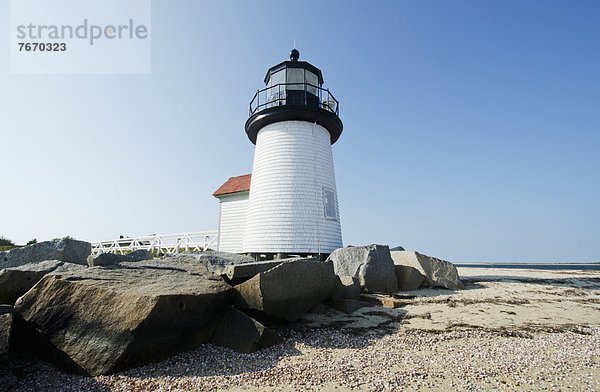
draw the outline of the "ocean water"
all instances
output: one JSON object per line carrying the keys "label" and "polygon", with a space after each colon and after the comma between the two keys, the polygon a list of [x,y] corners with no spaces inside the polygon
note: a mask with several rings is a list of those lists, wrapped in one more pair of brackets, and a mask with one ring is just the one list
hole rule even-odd
{"label": "ocean water", "polygon": [[560,270],[596,270],[600,271],[600,263],[490,263],[462,263],[452,263],[458,267],[481,268],[499,268],[522,269]]}

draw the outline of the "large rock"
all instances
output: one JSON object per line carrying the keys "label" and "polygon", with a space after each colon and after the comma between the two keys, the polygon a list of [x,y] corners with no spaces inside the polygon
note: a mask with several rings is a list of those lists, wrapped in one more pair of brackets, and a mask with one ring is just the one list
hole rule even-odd
{"label": "large rock", "polygon": [[419,271],[423,276],[423,281],[421,286],[426,287],[440,287],[455,290],[464,288],[457,271],[453,264],[447,261],[424,255],[414,251],[395,251],[391,253],[395,265],[410,267]]}
{"label": "large rock", "polygon": [[11,338],[12,333],[13,319],[13,310],[12,306],[6,305],[0,305],[0,362],[3,362],[7,360],[9,355]]}
{"label": "large rock", "polygon": [[56,260],[68,262],[76,264],[87,265],[87,258],[91,252],[91,244],[87,242],[66,238],[46,241],[23,247],[14,249],[4,252],[0,252],[0,269],[16,267],[27,264],[48,260]]}
{"label": "large rock", "polygon": [[331,296],[336,288],[336,280],[331,262],[322,262],[315,259],[300,258],[286,261],[267,271],[260,273],[249,280],[235,287],[238,294],[236,302],[239,307],[252,309],[260,311],[267,315],[285,319],[291,321],[296,320],[315,306]]}
{"label": "large rock", "polygon": [[424,279],[424,275],[420,271],[420,270],[412,266],[406,265],[395,265],[396,278],[397,278],[399,290],[404,291],[416,290],[420,287]]}
{"label": "large rock", "polygon": [[219,346],[226,347],[241,353],[251,353],[264,348],[280,343],[282,340],[276,333],[237,309],[230,307],[219,324],[213,337],[211,343]]}
{"label": "large rock", "polygon": [[85,269],[86,267],[79,264],[75,264],[56,260],[47,260],[41,262],[26,264],[22,266],[0,270],[0,303],[14,304],[16,300],[30,289],[44,276],[53,272],[57,273]]}
{"label": "large rock", "polygon": [[134,262],[153,259],[151,252],[147,250],[137,250],[127,254],[101,253],[96,255],[92,255],[88,256],[87,260],[87,264],[91,267],[98,266],[107,266],[119,264],[125,262]]}
{"label": "large rock", "polygon": [[222,275],[232,282],[242,282],[251,278],[260,273],[271,269],[285,261],[286,260],[272,260],[268,261],[263,261],[255,262],[233,265],[226,266],[223,271]]}
{"label": "large rock", "polygon": [[214,251],[206,251],[204,252],[194,252],[196,253],[186,252],[179,254],[174,257],[186,259],[193,259],[205,266],[215,274],[220,275],[224,274],[227,267],[241,265],[254,262],[254,259],[250,256],[226,252]]}
{"label": "large rock", "polygon": [[167,259],[160,261],[145,261],[133,263],[122,263],[118,267],[92,268],[74,272],[47,275],[16,303],[15,310],[28,328],[29,341],[47,343],[43,348],[46,355],[66,367],[91,375],[107,374],[161,360],[177,353],[195,348],[211,339],[230,299],[231,289],[220,277],[215,277],[202,266]]}
{"label": "large rock", "polygon": [[345,276],[352,276],[358,278],[360,284],[363,289],[370,292],[391,293],[398,291],[398,288],[394,265],[388,246],[380,245],[371,245],[367,246],[349,247],[336,249],[327,259],[332,261],[336,275]]}

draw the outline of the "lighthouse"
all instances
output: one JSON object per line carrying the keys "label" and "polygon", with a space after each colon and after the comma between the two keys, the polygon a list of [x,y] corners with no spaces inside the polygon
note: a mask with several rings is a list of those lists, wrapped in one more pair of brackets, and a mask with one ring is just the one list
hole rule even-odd
{"label": "lighthouse", "polygon": [[295,255],[323,257],[342,246],[342,238],[332,150],[332,146],[341,136],[343,125],[339,117],[339,103],[330,91],[323,87],[324,80],[321,70],[308,62],[299,60],[301,54],[293,48],[289,61],[284,61],[268,69],[264,81],[265,87],[257,91],[250,103],[249,117],[245,124],[246,135],[255,146],[242,247],[242,252],[268,258]]}

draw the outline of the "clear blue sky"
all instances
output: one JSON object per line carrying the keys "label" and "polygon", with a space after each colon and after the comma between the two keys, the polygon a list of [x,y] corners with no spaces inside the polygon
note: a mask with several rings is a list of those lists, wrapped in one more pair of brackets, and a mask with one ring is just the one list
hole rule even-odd
{"label": "clear blue sky", "polygon": [[204,230],[217,228],[218,202],[210,195],[227,177],[250,172],[254,148],[244,133],[248,104],[269,66],[286,59],[295,39],[302,58],[321,68],[327,85],[340,101],[345,133],[333,147],[344,243],[356,245],[376,242],[403,246],[454,261],[592,261],[600,259],[600,1],[395,1],[209,2],[164,0],[152,2],[152,73],[148,75],[10,75],[8,59],[8,1],[0,2],[0,93],[0,234],[20,243],[67,235],[89,240],[111,239],[117,236]]}

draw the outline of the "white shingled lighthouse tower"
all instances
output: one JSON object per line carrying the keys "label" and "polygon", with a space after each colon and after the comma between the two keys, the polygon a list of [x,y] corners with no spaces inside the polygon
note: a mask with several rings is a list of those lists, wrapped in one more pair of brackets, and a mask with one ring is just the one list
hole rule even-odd
{"label": "white shingled lighthouse tower", "polygon": [[299,52],[294,48],[290,54],[290,61],[285,61],[270,68],[264,80],[266,87],[256,92],[250,104],[250,116],[245,125],[245,129],[250,141],[256,145],[250,188],[242,249],[242,253],[280,257],[291,255],[325,255],[342,246],[342,239],[332,152],[332,146],[342,134],[343,124],[339,117],[338,102],[328,90],[323,88],[323,77],[321,71],[310,63],[299,60]]}

